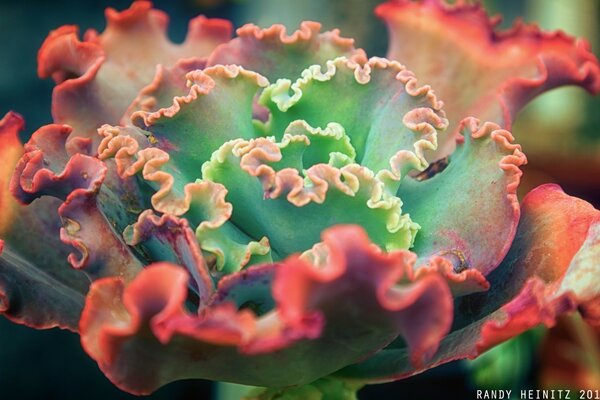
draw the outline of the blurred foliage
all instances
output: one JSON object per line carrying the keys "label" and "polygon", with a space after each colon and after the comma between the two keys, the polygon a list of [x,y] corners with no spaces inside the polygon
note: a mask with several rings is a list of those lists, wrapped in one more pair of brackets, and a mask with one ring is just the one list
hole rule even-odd
{"label": "blurred foliage", "polygon": [[[311,384],[293,388],[283,389],[256,388],[243,397],[243,400],[357,400],[356,392],[364,385],[346,383],[339,380],[327,378],[322,378]],[[228,398],[221,397],[224,400]]]}
{"label": "blurred foliage", "polygon": [[579,312],[560,317],[556,327],[550,330],[544,339],[540,349],[541,357],[541,368],[539,382],[541,387],[551,389],[563,389],[584,390],[600,388],[600,327],[595,329],[585,322]]}
{"label": "blurred foliage", "polygon": [[536,354],[536,350],[539,346],[540,341],[545,332],[545,328],[538,327],[510,340],[500,344],[473,360],[465,361],[471,376],[472,381],[472,385],[478,389],[503,390],[514,390],[523,389],[527,384],[526,380],[534,365]]}

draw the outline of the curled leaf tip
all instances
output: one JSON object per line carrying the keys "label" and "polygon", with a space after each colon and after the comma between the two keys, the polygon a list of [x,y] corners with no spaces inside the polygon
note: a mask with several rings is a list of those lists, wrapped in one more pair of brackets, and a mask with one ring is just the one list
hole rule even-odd
{"label": "curled leaf tip", "polygon": [[[391,0],[377,7],[376,14],[387,22],[391,43],[386,57],[404,62],[422,81],[433,86],[439,96],[447,101],[445,108],[450,120],[449,135],[441,141],[438,150],[427,158],[431,161],[446,156],[453,151],[460,121],[468,115],[497,123],[503,128],[510,129],[516,115],[533,98],[551,89],[566,85],[578,85],[593,94],[600,93],[600,65],[586,40],[571,37],[560,31],[548,32],[539,29],[537,25],[518,22],[510,30],[498,31],[499,18],[489,18],[480,3],[459,2],[451,6],[446,0],[425,1]],[[473,80],[474,75],[483,78]]]}
{"label": "curled leaf tip", "polygon": [[[500,160],[498,165],[507,174],[506,183],[506,189],[507,197],[513,206],[516,212],[520,209],[517,194],[517,189],[523,174],[521,167],[527,164],[527,159],[519,144],[515,144],[513,135],[508,131],[502,128],[497,124],[490,122],[484,122],[483,124],[475,118],[469,117],[461,121],[459,125],[459,130],[465,134],[470,134],[473,139],[481,139],[489,136],[505,155]],[[458,140],[460,141],[464,140],[464,136]]]}
{"label": "curled leaf tip", "polygon": [[71,25],[65,25],[51,32],[42,45],[38,53],[38,74],[40,78],[52,78],[56,84],[60,84],[65,81],[80,78],[86,74],[93,74],[100,66],[104,60],[104,52],[98,44],[90,42],[83,42],[78,38],[79,32],[78,27]]}
{"label": "curled leaf tip", "polygon": [[11,110],[0,119],[0,134],[2,134],[3,140],[8,140],[11,136],[15,136],[19,132],[25,128],[25,121],[21,115]]}
{"label": "curled leaf tip", "polygon": [[178,218],[169,214],[165,214],[159,217],[150,210],[146,210],[140,216],[137,222],[124,232],[125,239],[128,245],[136,246],[144,242],[148,242],[143,248],[148,255],[155,257],[170,253],[172,261],[185,267],[193,278],[195,283],[194,289],[197,293],[201,304],[206,303],[214,291],[214,285],[194,233],[186,219]]}
{"label": "curled leaf tip", "polygon": [[66,141],[72,131],[71,126],[52,124],[41,128],[35,132],[29,142],[24,146],[25,152],[18,163],[10,185],[12,193],[23,203],[29,203],[40,196],[49,195],[64,199],[72,192],[77,189],[93,192],[97,192],[105,179],[106,171],[106,166],[94,158],[82,153],[77,153],[71,156],[66,151]]}
{"label": "curled leaf tip", "polygon": [[75,189],[58,209],[62,224],[60,231],[60,237],[62,242],[74,248],[75,252],[70,253],[67,259],[73,268],[82,270],[93,279],[109,276],[119,276],[130,279],[138,273],[141,267],[141,263],[126,246],[123,239],[115,233],[105,215],[98,206],[97,193],[82,189]]}
{"label": "curled leaf tip", "polygon": [[442,251],[427,259],[424,264],[422,259],[417,261],[416,276],[433,272],[438,273],[446,280],[454,296],[458,297],[473,293],[489,290],[491,285],[482,273],[478,269],[470,268],[459,249],[452,251]]}

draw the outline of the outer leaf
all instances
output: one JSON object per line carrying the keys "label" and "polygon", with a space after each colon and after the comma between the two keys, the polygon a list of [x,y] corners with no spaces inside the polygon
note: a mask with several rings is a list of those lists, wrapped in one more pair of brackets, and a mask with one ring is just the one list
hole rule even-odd
{"label": "outer leaf", "polygon": [[305,69],[313,65],[325,65],[326,61],[342,56],[350,58],[362,59],[366,56],[362,50],[354,48],[354,40],[340,37],[338,30],[319,33],[321,25],[315,22],[303,22],[298,30],[288,36],[284,25],[274,25],[266,29],[262,29],[252,24],[245,25],[236,31],[237,37],[227,43],[220,45],[211,55],[208,60],[208,66],[219,64],[235,64],[259,73],[274,81],[278,79],[298,76]]}
{"label": "outer leaf", "polygon": [[[11,190],[23,203],[29,203],[42,196],[52,196],[64,201],[58,211],[63,223],[59,238],[64,242],[78,250],[68,256],[69,263],[76,269],[84,269],[88,276],[93,278],[116,275],[132,278],[141,267],[141,264],[115,232],[111,222],[98,204],[98,195],[108,172],[106,165],[96,158],[78,152],[70,158],[65,148],[65,143],[72,131],[68,126],[48,125],[35,132],[30,140],[25,146],[25,152],[19,161],[11,181]],[[89,140],[72,140],[71,143],[90,144]]]}
{"label": "outer leaf", "polygon": [[56,211],[60,202],[51,198],[40,199],[27,206],[19,205],[8,190],[9,179],[19,158],[23,152],[22,146],[18,139],[18,132],[23,129],[23,120],[17,114],[9,113],[0,122],[0,158],[2,162],[0,169],[0,312],[13,321],[41,329],[57,327],[76,331],[89,281],[84,274],[74,270],[67,264],[68,249],[57,239],[61,224]]}
{"label": "outer leaf", "polygon": [[[461,297],[455,303],[456,316],[451,332],[442,342],[440,348],[426,368],[462,358],[473,358],[493,346],[541,323],[552,327],[557,316],[592,302],[597,304],[600,288],[597,282],[599,264],[598,259],[587,256],[598,252],[598,235],[600,231],[600,212],[584,201],[566,195],[556,185],[545,185],[536,189],[526,196],[522,204],[523,215],[512,247],[502,264],[488,278],[492,288],[487,292]],[[409,366],[406,350],[401,346],[389,347],[361,363],[345,368],[338,373],[339,377],[375,381],[384,381],[402,378],[423,371]],[[577,279],[583,271],[587,271],[587,279]]]}
{"label": "outer leaf", "polygon": [[15,113],[10,112],[3,117],[0,121],[0,138],[2,142],[0,149],[3,162],[0,165],[0,208],[1,212],[0,225],[0,232],[4,232],[8,230],[13,220],[18,213],[15,209],[15,202],[9,190],[9,183],[15,166],[23,153],[23,147],[19,139],[18,134],[24,127],[24,122],[21,116]]}
{"label": "outer leaf", "polygon": [[480,4],[473,4],[463,1],[451,6],[444,0],[391,0],[376,9],[376,13],[387,22],[390,33],[390,46],[387,57],[405,63],[422,81],[433,86],[438,96],[446,102],[445,107],[450,120],[450,133],[440,144],[439,151],[430,159],[437,159],[451,153],[458,135],[458,124],[464,118],[470,116],[497,123],[505,129],[510,129],[513,119],[518,111],[535,96],[558,86],[575,84],[585,88],[592,93],[600,93],[600,68],[586,41],[570,37],[560,31],[549,33],[541,31],[534,25],[526,25],[519,21],[510,31],[500,32],[494,29],[501,19],[488,17]]}
{"label": "outer leaf", "polygon": [[[401,333],[411,349],[411,360],[420,366],[434,351],[450,325],[451,311],[450,293],[442,278],[434,273],[414,279],[411,272],[414,258],[409,252],[385,254],[375,250],[362,230],[356,227],[344,226],[328,230],[323,236],[331,254],[329,264],[317,268],[293,256],[281,264],[273,264],[247,270],[231,277],[219,286],[214,302],[198,315],[192,315],[183,308],[186,292],[187,274],[180,268],[163,264],[147,267],[129,287],[116,277],[93,283],[81,324],[83,345],[111,380],[124,389],[134,393],[148,393],[172,380],[197,377],[276,387],[309,383],[380,348]],[[258,317],[247,309],[237,310],[242,304],[231,303],[231,299],[249,302],[239,295],[256,293],[259,301],[264,299],[264,291],[259,287],[269,288],[268,268],[276,274],[272,283],[275,308]],[[242,290],[249,283],[253,290]]]}
{"label": "outer leaf", "polygon": [[186,40],[182,44],[176,45],[170,42],[166,34],[168,18],[163,12],[151,8],[151,2],[136,0],[128,10],[119,13],[110,8],[106,10],[107,29],[101,34],[89,29],[81,42],[77,37],[77,28],[73,26],[64,26],[52,32],[44,43],[38,54],[38,72],[41,77],[52,77],[57,84],[53,94],[53,117],[55,122],[69,124],[74,130],[72,137],[86,137],[94,139],[96,146],[99,140],[94,132],[104,123],[117,123],[140,90],[152,80],[157,64],[174,65],[180,58],[205,57],[219,44],[229,39],[231,35],[231,24],[223,20],[209,20],[201,16],[191,20]]}

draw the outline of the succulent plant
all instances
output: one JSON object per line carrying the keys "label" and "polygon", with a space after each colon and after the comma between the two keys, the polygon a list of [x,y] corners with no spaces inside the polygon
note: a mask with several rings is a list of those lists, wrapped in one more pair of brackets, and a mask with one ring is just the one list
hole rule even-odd
{"label": "succulent plant", "polygon": [[82,41],[73,25],[52,31],[39,52],[39,76],[55,79],[52,107],[54,123],[38,129],[23,147],[17,137],[24,123],[16,113],[8,113],[1,122],[0,306],[6,318],[40,329],[58,327],[80,333],[83,347],[113,383],[129,393],[145,394],[177,379],[199,378],[273,388],[257,396],[270,397],[286,388],[300,398],[309,394],[352,396],[358,385],[400,379],[452,360],[475,357],[493,346],[540,324],[553,325],[558,315],[578,310],[589,323],[599,325],[600,212],[584,201],[567,195],[554,185],[539,186],[519,202],[516,192],[527,158],[508,130],[518,111],[535,96],[560,85],[578,85],[593,93],[600,92],[600,67],[584,41],[523,24],[501,33],[480,6],[461,2],[392,0],[376,8],[389,27],[391,43],[387,58],[370,58],[337,31],[321,32],[319,23],[306,22],[290,36],[279,24],[266,29],[246,24],[232,40],[229,21],[195,18],[182,45],[166,39],[167,16],[140,0],[123,13],[107,9],[107,29],[101,34],[87,30]]}

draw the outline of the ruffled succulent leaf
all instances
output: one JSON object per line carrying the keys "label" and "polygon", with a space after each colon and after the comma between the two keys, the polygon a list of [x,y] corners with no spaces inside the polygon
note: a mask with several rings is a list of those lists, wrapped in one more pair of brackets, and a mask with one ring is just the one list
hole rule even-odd
{"label": "ruffled succulent leaf", "polygon": [[425,83],[432,85],[439,97],[445,101],[445,109],[450,120],[449,135],[440,141],[438,152],[431,156],[430,160],[442,158],[452,152],[458,132],[459,121],[469,116],[497,123],[505,129],[510,129],[513,119],[520,109],[534,97],[553,88],[564,85],[578,85],[593,93],[600,93],[600,67],[586,40],[572,38],[560,31],[548,33],[540,30],[536,25],[529,25],[519,22],[509,31],[497,31],[500,18],[489,18],[481,5],[461,1],[454,5],[448,4],[446,0],[391,0],[376,8],[377,15],[386,21],[389,30],[390,42],[387,57],[404,63]]}
{"label": "ruffled succulent leaf", "polygon": [[457,272],[470,269],[478,271],[485,276],[500,264],[513,241],[520,215],[520,209],[516,192],[522,173],[519,167],[526,163],[526,159],[519,145],[513,143],[512,135],[495,124],[489,123],[480,124],[477,120],[470,118],[464,120],[461,125],[462,138],[456,150],[450,157],[446,168],[428,180],[406,179],[400,187],[398,196],[404,201],[404,209],[422,226],[413,249],[425,263],[430,256],[441,256],[450,261]]}
{"label": "ruffled succulent leaf", "polygon": [[[354,398],[358,383],[398,379],[454,359],[472,357],[540,323],[551,326],[559,315],[578,309],[587,321],[600,327],[600,287],[594,279],[600,267],[600,211],[552,186],[543,186],[526,196],[521,210],[515,194],[525,157],[506,130],[517,111],[534,96],[557,85],[573,83],[600,92],[600,68],[586,46],[561,34],[545,34],[523,25],[508,33],[497,33],[479,6],[448,5],[442,0],[394,0],[379,7],[393,32],[391,55],[415,70],[422,82],[432,83],[447,102],[450,123],[430,85],[419,85],[414,74],[397,62],[367,57],[336,31],[319,33],[320,24],[305,23],[289,37],[281,25],[262,30],[249,24],[229,43],[231,24],[220,20],[194,19],[185,42],[175,46],[166,36],[167,16],[140,0],[123,13],[107,10],[108,27],[101,35],[89,30],[80,42],[75,27],[63,27],[51,33],[39,52],[39,74],[54,77],[53,123],[38,130],[22,150],[16,136],[21,122],[12,115],[0,122],[1,149],[0,183],[6,188],[12,168],[17,163],[9,188],[25,206],[17,205],[6,190],[0,190],[0,310],[16,321],[40,327],[59,326],[74,329],[83,296],[92,280],[80,323],[83,346],[115,385],[134,394],[146,394],[173,380],[193,378],[213,379],[267,387],[256,398]],[[27,237],[50,237],[30,246]],[[498,123],[480,123],[468,114]],[[450,134],[443,136],[437,136],[450,124]]]}
{"label": "ruffled succulent leaf", "polygon": [[146,86],[142,88],[121,119],[120,123],[124,125],[130,124],[132,114],[138,111],[147,112],[154,112],[172,105],[176,97],[183,96],[189,92],[186,76],[190,72],[203,69],[206,65],[206,60],[202,58],[187,58],[180,60],[171,67],[166,67],[160,64],[156,68],[156,72],[152,81]]}
{"label": "ruffled succulent leaf", "polygon": [[256,136],[252,116],[252,102],[259,89],[267,85],[268,81],[260,75],[236,66],[224,66],[220,65],[202,70],[194,71],[187,74],[189,92],[186,96],[176,97],[170,107],[161,109],[155,112],[137,112],[132,115],[132,122],[148,132],[149,139],[156,147],[169,152],[173,161],[189,180],[198,178],[200,167],[223,142],[238,138],[249,139]]}
{"label": "ruffled succulent leaf", "polygon": [[539,380],[541,388],[566,388],[584,390],[597,387],[600,383],[600,366],[597,362],[600,358],[600,333],[584,320],[579,312],[559,317],[557,325],[548,331],[539,350],[541,361],[541,366],[539,374]]}
{"label": "ruffled succulent leaf", "polygon": [[[450,326],[452,307],[450,293],[444,280],[435,273],[415,278],[412,274],[413,255],[404,251],[386,254],[374,249],[362,229],[346,226],[325,231],[324,241],[330,252],[329,264],[317,268],[294,256],[281,263],[247,269],[220,282],[213,304],[194,315],[183,307],[187,294],[187,272],[166,263],[145,268],[129,286],[117,277],[93,282],[81,322],[82,344],[111,380],[121,388],[134,393],[148,393],[172,380],[195,377],[274,387],[306,384],[360,359],[384,346],[400,334],[406,339],[414,365],[421,365],[434,353],[438,343]],[[253,293],[265,305],[264,294],[272,287],[274,308],[270,310],[242,306],[250,301],[241,294]],[[238,305],[224,299],[244,301]],[[249,284],[252,290],[242,289]]]}
{"label": "ruffled succulent leaf", "polygon": [[207,267],[194,233],[186,219],[176,217],[169,214],[165,214],[159,217],[150,210],[146,210],[141,214],[137,223],[129,227],[123,234],[128,245],[137,245],[144,241],[143,252],[148,258],[162,260],[175,263],[184,266],[189,272],[193,280],[193,289],[198,294],[200,303],[206,303],[214,291],[214,284],[208,273]]}
{"label": "ruffled succulent leaf", "polygon": [[[229,221],[232,213],[232,205],[224,199],[228,190],[221,184],[189,178],[182,174],[182,170],[176,163],[165,150],[153,146],[142,130],[132,127],[117,127],[105,126],[99,130],[104,137],[99,146],[99,158],[105,160],[113,159],[119,176],[142,191],[146,188],[153,208],[157,211],[175,216],[183,216],[195,232],[211,273],[216,277],[239,270],[248,264],[271,261],[269,242],[265,237],[254,240]],[[151,238],[146,235],[133,235],[128,244],[137,245]],[[141,213],[136,222],[129,227],[127,235],[136,230],[137,225],[142,223],[145,213]],[[162,260],[149,256],[149,262]],[[146,249],[146,256],[154,251]],[[198,168],[197,176],[201,175]]]}
{"label": "ruffled succulent leaf", "polygon": [[301,77],[292,83],[289,79],[282,79],[267,88],[261,95],[260,102],[270,110],[271,116],[265,128],[267,133],[280,139],[289,124],[296,120],[304,120],[313,127],[324,127],[331,123],[341,124],[357,153],[357,161],[376,172],[387,168],[398,177],[413,168],[422,170],[428,165],[423,156],[425,151],[435,149],[437,145],[437,131],[445,129],[447,122],[442,106],[428,86],[418,86],[415,76],[400,64],[383,59],[373,58],[365,62],[358,62],[342,58],[327,62],[325,71],[319,66],[313,66],[303,72]]}
{"label": "ruffled succulent leaf", "polygon": [[[114,229],[115,222],[108,219],[98,200],[108,169],[103,162],[82,152],[77,152],[70,157],[67,141],[73,131],[66,125],[51,124],[38,129],[24,147],[24,152],[17,164],[10,183],[11,192],[22,202],[27,204],[41,197],[50,196],[64,201],[57,210],[63,225],[60,231],[60,241],[76,249],[68,255],[68,262],[76,269],[84,269],[87,276],[93,279],[106,276],[124,276],[130,279],[141,269],[142,265]],[[82,151],[86,150],[91,142],[87,139],[78,138],[70,143],[77,143]],[[114,217],[120,217],[117,212]]]}
{"label": "ruffled succulent leaf", "polygon": [[20,205],[12,196],[8,188],[10,178],[17,162],[23,153],[23,147],[18,138],[18,132],[24,128],[23,120],[17,114],[9,113],[0,122],[0,157],[2,161],[0,172],[0,312],[12,321],[41,329],[57,327],[76,331],[89,282],[85,275],[74,270],[67,264],[68,247],[61,243],[58,236],[61,226],[57,211],[60,201],[52,198],[39,199],[27,206]]}
{"label": "ruffled succulent leaf", "polygon": [[[302,22],[300,29],[288,36],[283,25],[274,25],[264,30],[250,23],[236,30],[237,36],[232,40],[217,47],[212,53],[208,61],[198,58],[191,60],[182,60],[172,68],[164,68],[160,65],[153,82],[142,90],[130,108],[128,115],[136,110],[155,111],[161,108],[167,108],[175,96],[184,96],[187,92],[183,85],[184,81],[175,80],[183,71],[189,72],[195,69],[219,65],[237,65],[259,73],[271,80],[299,76],[303,70],[313,65],[325,65],[327,61],[341,56],[360,61],[365,59],[364,51],[354,48],[354,40],[340,37],[338,30],[320,33],[320,24],[313,22]],[[265,110],[261,110],[259,105],[254,103],[257,120],[266,118]]]}
{"label": "ruffled succulent leaf", "polygon": [[305,69],[313,65],[320,65],[324,66],[327,61],[340,57],[364,59],[365,55],[362,50],[354,48],[354,40],[340,37],[338,29],[320,33],[321,24],[314,22],[303,22],[298,30],[288,36],[284,25],[274,25],[266,29],[262,29],[252,24],[245,25],[236,31],[237,35],[234,39],[216,48],[209,57],[207,64],[209,66],[220,64],[234,64],[259,73],[273,81],[279,79],[297,76]]}
{"label": "ruffled succulent leaf", "polygon": [[91,29],[85,33],[83,42],[78,38],[76,26],[64,26],[52,32],[41,47],[38,56],[38,72],[41,77],[52,77],[58,85],[54,88],[52,113],[55,122],[72,126],[74,130],[72,136],[92,138],[97,146],[99,139],[95,133],[102,124],[118,122],[143,87],[152,81],[157,65],[172,66],[180,59],[189,57],[205,58],[219,44],[229,40],[232,28],[228,21],[216,19],[207,19],[201,16],[190,21],[187,37],[182,44],[173,44],[167,37],[168,16],[161,11],[153,9],[149,1],[135,1],[127,11],[119,12],[108,8],[106,12],[107,28],[101,35]]}
{"label": "ruffled succulent leaf", "polygon": [[[453,360],[475,357],[491,347],[538,325],[553,326],[558,316],[575,310],[579,307],[591,303],[597,303],[600,287],[595,280],[600,266],[595,258],[589,256],[598,252],[598,236],[600,224],[600,212],[587,202],[567,195],[556,185],[544,185],[529,193],[522,202],[522,217],[512,247],[500,266],[489,275],[490,290],[458,298],[455,302],[455,318],[451,332],[444,338],[437,353],[432,358],[428,368]],[[423,369],[411,367],[408,361],[406,349],[399,345],[382,350],[363,362],[343,369],[336,374],[341,378],[376,381],[385,381],[413,375]]]}
{"label": "ruffled succulent leaf", "polygon": [[[287,135],[280,144],[271,139],[261,138],[249,141],[238,140],[226,143],[213,156],[210,162],[203,165],[203,179],[222,184],[229,189],[227,198],[233,205],[232,222],[238,226],[243,226],[245,231],[253,237],[268,237],[274,252],[282,256],[306,250],[319,241],[320,234],[325,228],[337,224],[361,224],[367,231],[374,242],[387,250],[406,249],[410,247],[418,227],[409,217],[401,212],[401,202],[399,198],[390,195],[385,191],[384,184],[372,171],[355,163],[338,168],[328,164],[326,159],[305,169],[303,158],[304,149],[311,147],[310,139],[304,135]],[[296,229],[297,221],[304,221],[305,225],[301,232]]]}

